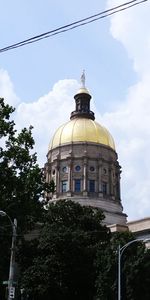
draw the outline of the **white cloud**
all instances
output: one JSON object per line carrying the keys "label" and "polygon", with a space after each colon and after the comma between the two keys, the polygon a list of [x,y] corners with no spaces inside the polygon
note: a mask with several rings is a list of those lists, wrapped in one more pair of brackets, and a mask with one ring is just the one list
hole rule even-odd
{"label": "white cloud", "polygon": [[[126,50],[128,57],[132,59],[134,71],[138,74],[138,82],[127,91],[126,99],[120,99],[121,103],[115,112],[104,114],[103,119],[104,123],[109,127],[116,138],[117,150],[119,154],[119,159],[122,165],[123,172],[122,179],[122,194],[124,210],[129,216],[129,220],[150,215],[150,158],[149,154],[150,144],[150,92],[149,88],[150,80],[150,24],[149,13],[150,3],[147,2],[143,4],[125,11],[119,14],[114,15],[111,19],[111,25],[110,29],[112,36],[120,42]],[[107,1],[109,6],[117,5],[125,1],[111,1]]]}
{"label": "white cloud", "polygon": [[38,156],[38,162],[42,167],[46,161],[46,156],[48,148],[48,145],[56,129],[63,123],[69,120],[71,110],[74,110],[74,102],[72,99],[72,95],[78,90],[79,86],[76,80],[71,79],[69,80],[61,80],[55,84],[51,91],[46,94],[38,99],[34,102],[27,103],[19,101],[19,99],[15,93],[14,90],[13,84],[9,76],[7,71],[0,69],[0,97],[4,98],[6,102],[15,107],[14,120],[16,124],[16,129],[20,130],[24,127],[29,127],[31,124],[34,128],[33,130],[33,134],[35,141],[35,150]]}
{"label": "white cloud", "polygon": [[2,69],[0,69],[0,96],[1,98],[5,98],[5,103],[7,100],[7,103],[11,104],[9,105],[15,106],[19,103],[19,99],[15,93],[14,88],[14,87],[10,78],[7,71]]}
{"label": "white cloud", "polygon": [[[150,67],[150,61],[146,59],[149,57],[150,46],[149,25],[150,25],[149,16],[150,2],[145,2],[115,15],[111,19],[111,25],[110,29],[113,37],[123,44],[129,56],[133,61],[133,66],[135,71],[140,75],[144,75]],[[125,2],[123,0],[117,1],[119,0],[108,0],[109,6],[117,5]]]}
{"label": "white cloud", "polygon": [[70,116],[70,112],[74,109],[74,103],[72,100],[72,95],[74,95],[79,86],[78,85],[77,81],[73,80],[61,80],[56,83],[51,91],[47,94],[39,98],[36,102],[28,103],[22,103],[17,107],[15,120],[18,128],[22,128],[24,126],[29,126],[30,124],[34,126],[33,132],[35,140],[36,145],[36,149],[38,156],[39,162],[41,166],[46,162],[46,156],[50,140],[55,131],[60,125],[68,120]]}

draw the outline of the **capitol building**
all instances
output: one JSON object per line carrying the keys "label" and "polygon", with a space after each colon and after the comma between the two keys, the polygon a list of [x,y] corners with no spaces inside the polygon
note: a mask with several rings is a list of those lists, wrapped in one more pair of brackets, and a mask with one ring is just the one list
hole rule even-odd
{"label": "capitol building", "polygon": [[75,106],[75,110],[70,115],[70,120],[66,123],[62,125],[55,131],[48,148],[47,161],[45,165],[46,181],[49,182],[53,180],[56,186],[56,190],[51,201],[56,201],[62,199],[72,200],[81,204],[84,205],[98,208],[102,210],[105,216],[104,223],[111,228],[112,232],[118,230],[123,231],[128,229],[136,233],[136,235],[142,237],[145,233],[147,237],[150,233],[150,218],[148,218],[131,222],[127,222],[127,216],[123,209],[120,190],[121,168],[119,162],[114,140],[111,134],[103,125],[96,122],[94,113],[90,108],[91,95],[85,85],[85,76],[83,72],[81,79],[81,86],[74,96]]}

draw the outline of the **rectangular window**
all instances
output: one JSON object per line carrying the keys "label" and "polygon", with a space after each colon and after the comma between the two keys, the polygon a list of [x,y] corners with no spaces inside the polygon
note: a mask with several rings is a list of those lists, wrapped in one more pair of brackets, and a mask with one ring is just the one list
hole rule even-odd
{"label": "rectangular window", "polygon": [[81,180],[79,179],[75,179],[75,192],[80,192],[81,190]]}
{"label": "rectangular window", "polygon": [[107,184],[108,183],[104,182],[102,184],[102,192],[105,196],[107,193]]}
{"label": "rectangular window", "polygon": [[95,180],[89,180],[89,192],[95,192]]}
{"label": "rectangular window", "polygon": [[67,181],[65,180],[66,181],[62,181],[62,192],[66,192],[67,190]]}

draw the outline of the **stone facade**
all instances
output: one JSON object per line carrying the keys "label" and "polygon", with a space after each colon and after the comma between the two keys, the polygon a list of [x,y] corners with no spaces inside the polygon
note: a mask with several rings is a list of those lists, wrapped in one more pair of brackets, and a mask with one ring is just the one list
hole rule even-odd
{"label": "stone facade", "polygon": [[105,223],[110,224],[116,223],[121,224],[126,224],[126,215],[121,211],[123,211],[120,194],[120,177],[121,169],[117,159],[117,153],[109,147],[103,145],[92,143],[75,143],[66,145],[62,145],[49,151],[47,157],[48,158],[46,166],[47,183],[54,179],[56,186],[56,192],[53,199],[70,199],[77,201],[83,205],[88,205],[102,209],[106,215]]}
{"label": "stone facade", "polygon": [[[146,217],[148,218],[138,219],[140,220],[131,221],[127,223],[128,227],[129,230],[133,232],[136,236],[138,238],[145,239],[149,239],[150,241],[150,217]],[[150,245],[150,242],[149,243]]]}

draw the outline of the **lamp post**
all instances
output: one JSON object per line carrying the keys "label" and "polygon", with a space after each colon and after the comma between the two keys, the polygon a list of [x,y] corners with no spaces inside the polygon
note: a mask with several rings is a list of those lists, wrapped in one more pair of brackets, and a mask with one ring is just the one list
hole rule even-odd
{"label": "lamp post", "polygon": [[15,260],[16,242],[16,237],[17,221],[15,218],[13,223],[9,215],[5,212],[1,210],[0,211],[0,216],[4,217],[7,216],[11,224],[12,228],[12,242],[11,247],[10,264],[9,271],[8,288],[8,300],[14,299],[15,297],[15,289],[13,287],[14,283],[15,265]]}
{"label": "lamp post", "polygon": [[150,239],[134,239],[136,240],[132,240],[124,245],[125,246],[120,247],[120,244],[118,247],[118,300],[121,300],[121,259],[124,252],[127,247],[136,242],[141,242],[139,241],[146,242],[150,240]]}

